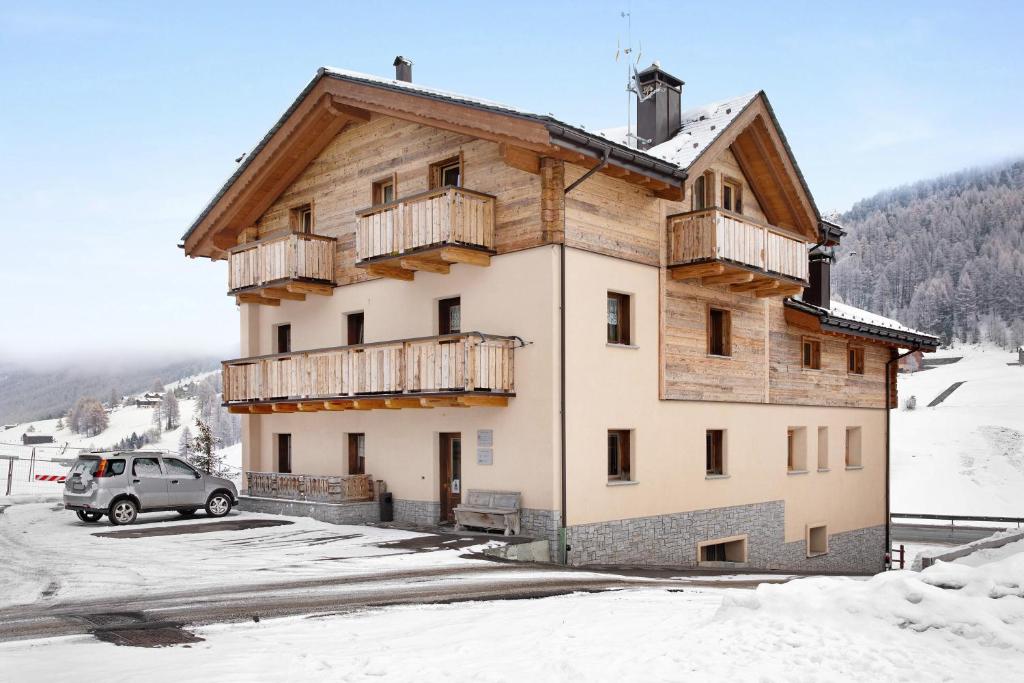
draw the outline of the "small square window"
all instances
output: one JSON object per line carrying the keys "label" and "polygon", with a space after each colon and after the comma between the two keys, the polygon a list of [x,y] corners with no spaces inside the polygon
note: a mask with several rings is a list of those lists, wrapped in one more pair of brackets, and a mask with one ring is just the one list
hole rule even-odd
{"label": "small square window", "polygon": [[811,557],[828,554],[828,542],[827,525],[817,525],[815,526],[809,526],[807,532],[807,556]]}
{"label": "small square window", "polygon": [[443,335],[458,334],[461,330],[461,306],[460,297],[454,297],[452,298],[439,300],[438,305],[438,334]]}
{"label": "small square window", "polygon": [[631,481],[631,457],[630,430],[608,430],[608,481]]}
{"label": "small square window", "polygon": [[801,353],[802,367],[806,369],[821,369],[821,344],[820,340],[804,337],[801,344]]}
{"label": "small square window", "polygon": [[864,375],[864,356],[865,352],[863,347],[850,346],[848,349],[848,372],[851,374],[855,374]]}
{"label": "small square window", "polygon": [[613,344],[630,345],[631,311],[630,296],[626,294],[607,292],[607,343]]}
{"label": "small square window", "polygon": [[860,427],[848,427],[846,431],[845,458],[846,467],[854,468],[858,468],[862,466],[862,432]]}
{"label": "small square window", "polygon": [[311,203],[291,209],[290,221],[292,232],[306,233],[308,234],[313,232],[313,216]]}
{"label": "small square window", "polygon": [[731,311],[715,308],[709,308],[708,315],[708,354],[718,356],[731,356]]}
{"label": "small square window", "polygon": [[292,349],[291,344],[291,328],[290,324],[280,324],[275,326],[275,353],[290,353]]}
{"label": "small square window", "polygon": [[430,165],[429,172],[429,183],[430,189],[437,189],[445,187],[461,187],[463,182],[462,173],[462,161],[461,154]]}
{"label": "small square window", "polygon": [[725,475],[725,456],[724,449],[725,443],[724,430],[706,430],[706,475]]}
{"label": "small square window", "polygon": [[792,472],[802,472],[806,471],[807,450],[806,437],[806,428],[802,427],[790,427],[787,431],[787,471]]}
{"label": "small square window", "polygon": [[361,311],[346,314],[346,336],[348,345],[358,345],[364,343],[364,313]]}
{"label": "small square window", "polygon": [[396,199],[396,184],[395,175],[374,182],[372,186],[372,204],[376,205],[390,203]]}

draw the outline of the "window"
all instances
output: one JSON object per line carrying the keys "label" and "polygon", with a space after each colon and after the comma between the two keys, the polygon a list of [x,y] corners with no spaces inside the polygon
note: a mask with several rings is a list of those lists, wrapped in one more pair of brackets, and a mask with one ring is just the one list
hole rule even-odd
{"label": "window", "polygon": [[725,474],[725,458],[724,447],[725,445],[724,430],[706,430],[706,474],[714,476]]}
{"label": "window", "polygon": [[806,429],[802,427],[790,427],[787,431],[787,471],[792,472],[802,472],[806,471],[806,452],[807,448],[806,439]]}
{"label": "window", "polygon": [[705,198],[706,194],[705,183],[705,177],[702,175],[697,177],[693,185],[693,210],[701,210],[705,208]]}
{"label": "window", "polygon": [[361,433],[350,433],[348,436],[348,473],[351,475],[360,474],[365,474],[365,434]]}
{"label": "window", "polygon": [[372,204],[376,205],[390,203],[396,199],[396,175],[376,181],[372,185]]}
{"label": "window", "polygon": [[436,189],[449,186],[458,187],[462,186],[462,162],[461,155],[430,165],[429,181],[430,189]]}
{"label": "window", "polygon": [[705,542],[698,544],[698,563],[726,562],[741,563],[746,562],[746,552],[747,538],[743,536]]}
{"label": "window", "polygon": [[460,297],[452,297],[454,298],[443,299],[438,302],[438,331],[439,335],[458,334],[461,330],[461,308]]}
{"label": "window", "polygon": [[630,430],[608,430],[608,481],[631,481]]}
{"label": "window", "polygon": [[850,346],[848,349],[848,373],[864,375],[864,347],[858,347]]}
{"label": "window", "polygon": [[861,446],[862,436],[860,427],[849,427],[846,431],[845,460],[846,467],[851,468],[858,468],[862,466]]}
{"label": "window", "polygon": [[307,204],[292,209],[290,219],[291,227],[293,232],[309,233],[313,233],[313,217],[311,204]]}
{"label": "window", "polygon": [[350,345],[364,344],[364,313],[361,311],[346,314],[346,343]]}
{"label": "window", "polygon": [[198,472],[186,463],[176,458],[164,458],[163,461],[167,474],[193,478],[198,478]]}
{"label": "window", "polygon": [[731,357],[731,311],[709,307],[708,312],[708,325],[707,329],[708,355]]}
{"label": "window", "polygon": [[630,296],[626,294],[607,292],[607,343],[614,344],[629,345],[631,321],[630,308]]}
{"label": "window", "polygon": [[133,463],[132,474],[135,476],[160,476],[162,473],[157,458],[146,457],[144,458],[135,458]]}
{"label": "window", "polygon": [[826,525],[818,525],[814,526],[809,526],[807,530],[807,556],[812,557],[828,553],[828,538]]}
{"label": "window", "polygon": [[820,369],[821,365],[820,352],[821,354],[821,340],[805,337],[802,340],[802,367],[806,369]]}
{"label": "window", "polygon": [[730,211],[737,213],[742,213],[742,184],[733,179],[723,179],[722,193],[722,204],[724,209]]}
{"label": "window", "polygon": [[276,434],[276,449],[277,471],[280,473],[292,473],[291,434]]}
{"label": "window", "polygon": [[819,471],[825,471],[829,469],[828,427],[818,427],[817,467]]}
{"label": "window", "polygon": [[275,327],[275,353],[291,353],[291,345],[290,324],[281,324],[276,326]]}

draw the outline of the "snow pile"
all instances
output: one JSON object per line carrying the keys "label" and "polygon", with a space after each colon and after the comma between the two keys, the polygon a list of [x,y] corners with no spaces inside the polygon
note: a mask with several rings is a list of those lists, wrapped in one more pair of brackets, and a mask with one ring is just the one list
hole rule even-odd
{"label": "snow pile", "polygon": [[834,316],[848,320],[910,333],[922,335],[928,335],[929,333],[910,328],[895,320],[847,304],[832,300],[830,304],[830,313]]}
{"label": "snow pile", "polygon": [[1013,528],[995,532],[990,535],[972,542],[953,547],[947,546],[941,546],[924,550],[915,557],[912,564],[912,569],[921,570],[923,558],[934,558],[958,551],[965,551],[970,553],[954,560],[945,557],[946,561],[953,561],[976,566],[1008,557],[1016,552],[1020,552],[1024,547],[1016,551],[1006,551],[1003,546],[985,548],[993,542],[1008,538],[1004,543],[1008,546],[1018,545],[1014,542],[1021,539],[1022,533],[1020,529]]}
{"label": "snow pile", "polygon": [[932,634],[954,647],[963,647],[968,640],[985,647],[1003,648],[1024,654],[1024,554],[1016,554],[1002,560],[977,567],[941,562],[920,573],[905,571],[882,573],[868,580],[825,578],[800,580],[781,585],[764,584],[751,592],[734,592],[725,597],[716,619],[727,622],[756,622],[769,629],[799,632],[811,623],[815,630],[845,632],[853,634],[882,633],[893,628],[911,632]]}

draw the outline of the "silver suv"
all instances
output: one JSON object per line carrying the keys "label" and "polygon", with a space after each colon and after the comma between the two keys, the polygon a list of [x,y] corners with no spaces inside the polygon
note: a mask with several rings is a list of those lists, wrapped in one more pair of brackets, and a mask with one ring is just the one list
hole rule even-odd
{"label": "silver suv", "polygon": [[74,510],[82,522],[95,523],[106,514],[114,525],[131,524],[140,512],[173,510],[184,516],[190,516],[203,507],[209,516],[218,517],[226,515],[237,502],[237,488],[229,480],[202,473],[179,458],[158,452],[116,452],[97,454],[82,454],[76,461],[67,479],[63,496],[65,509]]}

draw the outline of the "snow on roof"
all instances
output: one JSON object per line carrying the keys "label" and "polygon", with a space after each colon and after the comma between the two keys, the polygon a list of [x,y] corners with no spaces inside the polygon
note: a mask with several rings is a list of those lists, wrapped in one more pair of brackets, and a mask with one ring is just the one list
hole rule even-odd
{"label": "snow on roof", "polygon": [[928,333],[910,328],[892,319],[882,316],[833,300],[830,303],[830,313],[835,317],[908,333],[926,336],[933,336]]}
{"label": "snow on roof", "polygon": [[[687,110],[681,113],[681,127],[679,132],[670,140],[646,150],[646,154],[656,157],[685,169],[689,167],[714,141],[721,133],[761,91],[749,93]],[[597,133],[612,141],[628,145],[634,142],[629,139],[627,127],[621,126],[601,130]]]}

